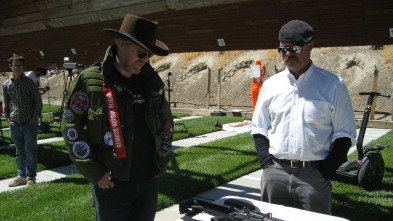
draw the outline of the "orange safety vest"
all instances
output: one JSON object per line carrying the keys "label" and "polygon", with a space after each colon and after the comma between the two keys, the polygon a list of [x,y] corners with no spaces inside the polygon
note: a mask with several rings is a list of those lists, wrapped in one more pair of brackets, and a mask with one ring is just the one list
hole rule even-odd
{"label": "orange safety vest", "polygon": [[255,65],[260,65],[261,75],[259,78],[254,78],[252,79],[251,92],[251,99],[253,107],[253,111],[254,113],[255,106],[257,102],[258,96],[262,86],[263,82],[262,78],[264,77],[266,68],[265,65],[260,62],[260,60],[256,60],[255,63]]}

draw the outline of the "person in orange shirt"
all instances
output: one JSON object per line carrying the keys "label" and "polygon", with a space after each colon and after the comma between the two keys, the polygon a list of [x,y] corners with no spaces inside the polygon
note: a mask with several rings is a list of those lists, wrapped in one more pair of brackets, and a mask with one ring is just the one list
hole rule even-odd
{"label": "person in orange shirt", "polygon": [[251,97],[253,109],[253,113],[255,108],[255,107],[258,97],[260,91],[262,86],[263,82],[262,78],[264,77],[266,69],[265,65],[260,62],[260,60],[256,60],[255,63],[255,65],[260,65],[260,77],[252,78],[251,93]]}

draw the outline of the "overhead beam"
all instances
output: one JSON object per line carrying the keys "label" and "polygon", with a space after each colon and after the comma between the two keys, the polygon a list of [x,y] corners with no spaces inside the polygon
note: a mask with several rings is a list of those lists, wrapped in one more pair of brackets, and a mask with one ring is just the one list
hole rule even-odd
{"label": "overhead beam", "polygon": [[[0,71],[8,71],[7,60],[13,53],[23,55],[28,59],[26,69],[30,70],[39,66],[46,66],[54,64],[61,68],[64,57],[70,57],[73,61],[87,65],[102,59],[105,49],[113,43],[113,38],[103,33],[102,29],[108,28],[119,29],[125,13],[131,13],[136,14],[158,22],[158,38],[167,44],[171,52],[178,52],[219,51],[269,49],[277,47],[278,43],[277,37],[279,28],[285,23],[293,19],[305,20],[313,26],[316,34],[315,47],[371,45],[380,45],[393,44],[393,39],[390,35],[389,31],[393,24],[393,5],[390,0],[272,0],[193,1],[181,0],[141,0],[137,1],[97,0],[45,0],[38,1],[20,0],[8,1],[0,0],[0,39],[0,49]],[[217,39],[224,39],[225,46],[219,46]],[[26,5],[35,6],[35,10],[21,6]],[[132,2],[133,5],[121,5],[125,2]],[[86,6],[82,8],[74,7],[75,5]],[[76,50],[76,55],[71,52],[72,48]],[[79,14],[67,14],[66,12],[81,13]],[[41,56],[40,51],[45,55]]]}

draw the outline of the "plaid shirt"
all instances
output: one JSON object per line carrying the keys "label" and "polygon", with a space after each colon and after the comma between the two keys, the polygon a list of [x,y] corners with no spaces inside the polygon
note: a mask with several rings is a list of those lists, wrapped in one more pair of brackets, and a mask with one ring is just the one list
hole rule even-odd
{"label": "plaid shirt", "polygon": [[7,80],[3,84],[3,95],[4,109],[3,107],[5,117],[9,118],[13,121],[20,123],[21,122],[26,122],[30,121],[33,116],[37,117],[41,116],[42,107],[43,107],[42,99],[39,93],[37,86],[34,81],[24,75],[22,75],[20,79],[16,79],[12,76]]}

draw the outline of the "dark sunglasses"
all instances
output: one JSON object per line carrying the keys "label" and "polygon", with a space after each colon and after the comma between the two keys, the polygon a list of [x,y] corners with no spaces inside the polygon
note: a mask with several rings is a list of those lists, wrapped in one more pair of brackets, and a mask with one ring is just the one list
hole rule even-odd
{"label": "dark sunglasses", "polygon": [[301,53],[303,47],[301,46],[293,45],[295,46],[279,46],[278,48],[278,52],[282,55],[286,54],[286,52],[295,53]]}
{"label": "dark sunglasses", "polygon": [[149,58],[150,58],[155,54],[153,54],[149,52],[144,51],[140,52],[138,50],[137,54],[138,58],[145,58],[147,56]]}

